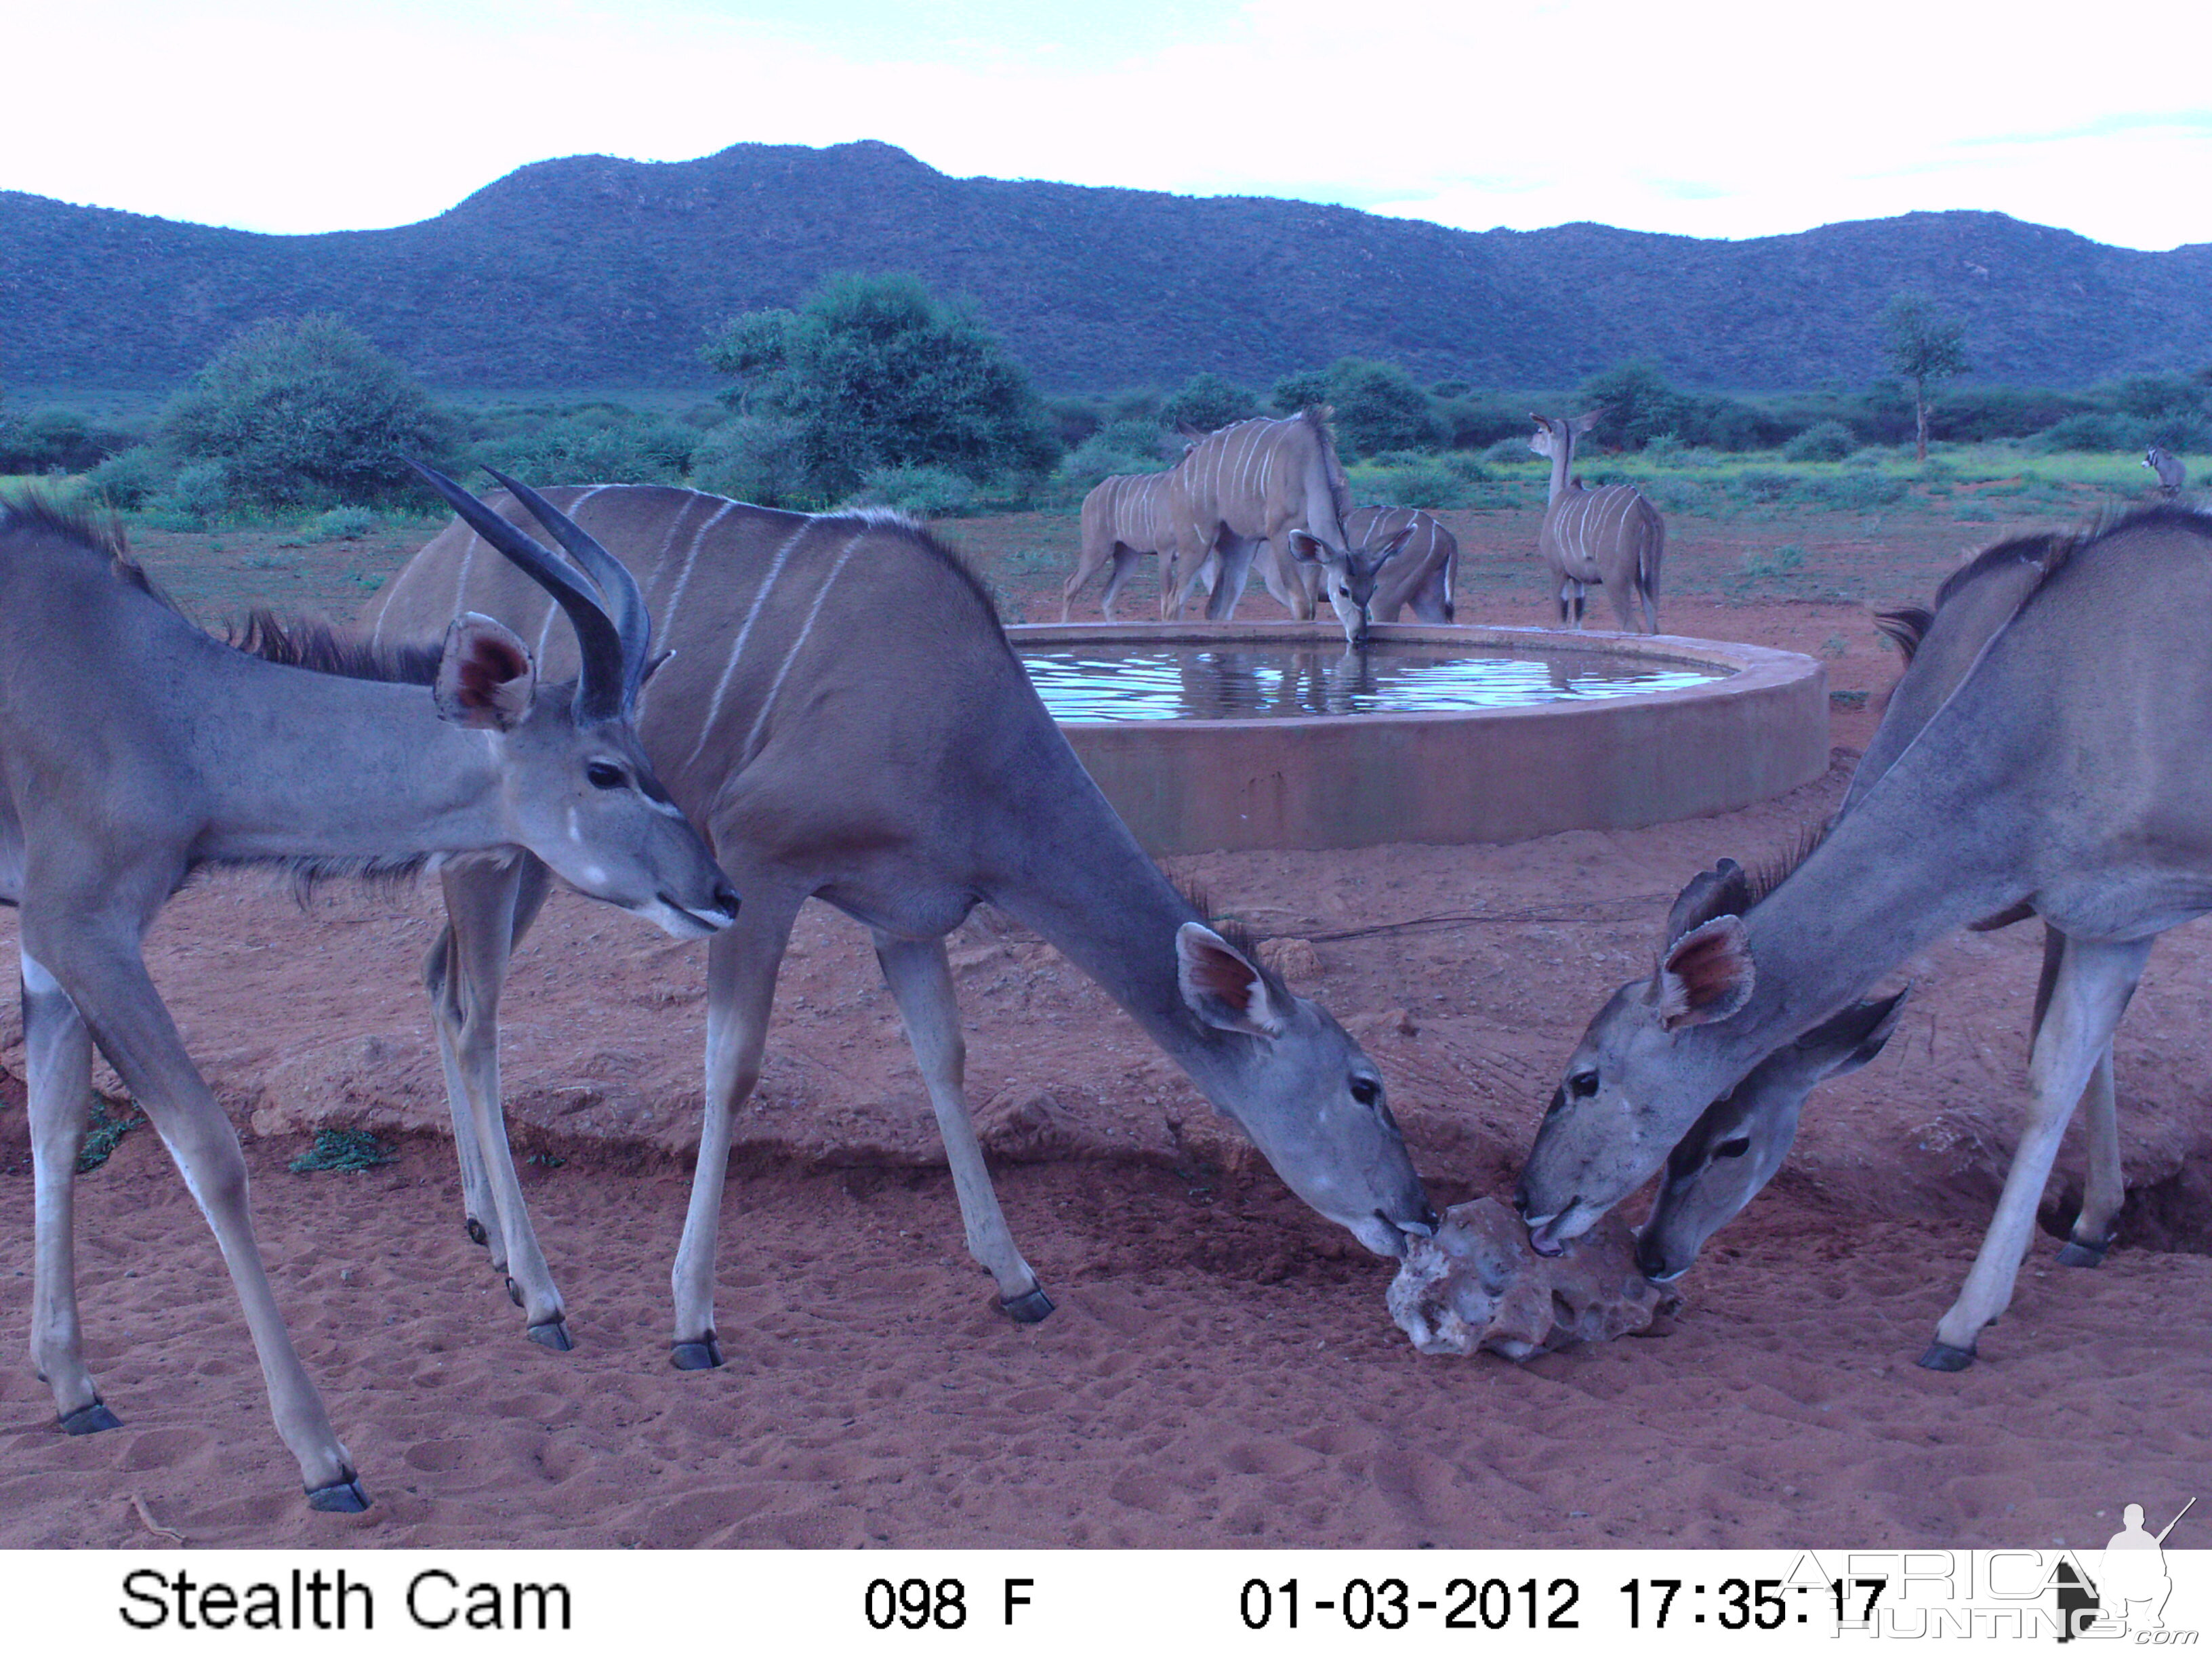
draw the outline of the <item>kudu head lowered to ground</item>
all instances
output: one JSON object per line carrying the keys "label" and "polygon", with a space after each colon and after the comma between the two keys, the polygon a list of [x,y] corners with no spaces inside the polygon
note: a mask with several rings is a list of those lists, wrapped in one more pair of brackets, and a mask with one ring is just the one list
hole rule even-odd
{"label": "kudu head lowered to ground", "polygon": [[1209,1032],[1248,1039],[1188,1046],[1179,1058],[1214,1102],[1249,1134],[1287,1185],[1319,1213],[1343,1226],[1377,1255],[1402,1256],[1408,1234],[1429,1237],[1437,1221],[1387,1103],[1382,1079],[1373,1061],[1323,1006],[1293,993],[1244,951],[1204,924],[1192,920],[1176,929],[1177,984],[1185,1009]]}
{"label": "kudu head lowered to ground", "polygon": [[1645,1277],[1656,1282],[1671,1282],[1689,1270],[1705,1241],[1742,1211],[1780,1170],[1794,1139],[1805,1102],[1818,1084],[1862,1067],[1879,1055],[1894,1031],[1910,988],[1887,997],[1856,1003],[1762,1060],[1731,1092],[1713,1104],[1670,1154],[1663,1184],[1638,1239],[1637,1261]]}

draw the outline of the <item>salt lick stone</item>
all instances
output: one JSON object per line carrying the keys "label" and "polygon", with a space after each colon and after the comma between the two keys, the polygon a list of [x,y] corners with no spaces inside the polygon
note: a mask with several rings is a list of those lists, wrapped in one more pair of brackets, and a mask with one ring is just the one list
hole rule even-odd
{"label": "salt lick stone", "polygon": [[1413,1239],[1388,1294],[1390,1316],[1422,1353],[1464,1356],[1483,1348],[1516,1361],[1567,1343],[1597,1341],[1645,1328],[1677,1303],[1670,1292],[1645,1280],[1635,1262],[1633,1233],[1626,1223],[1610,1213],[1555,1258],[1540,1257],[1528,1247],[1526,1229],[1508,1205],[1492,1197],[1450,1208],[1433,1239]]}

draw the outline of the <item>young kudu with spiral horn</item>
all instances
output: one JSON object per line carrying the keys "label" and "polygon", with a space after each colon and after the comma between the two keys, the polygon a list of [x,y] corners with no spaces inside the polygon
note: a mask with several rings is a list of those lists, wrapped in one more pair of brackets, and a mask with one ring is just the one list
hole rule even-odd
{"label": "young kudu with spiral horn", "polygon": [[[1670,938],[1651,976],[1621,988],[1594,1019],[1571,1058],[1522,1170],[1517,1196],[1534,1248],[1553,1253],[1654,1174],[1706,1109],[1768,1055],[1861,994],[1904,958],[1954,928],[2027,904],[2059,935],[2032,1054],[2027,1118],[1982,1250],[1921,1364],[1953,1370],[1972,1363],[1978,1333],[2007,1306],[2063,1127],[2095,1078],[2156,935],[2212,908],[2212,656],[2193,620],[2212,605],[2212,517],[2160,507],[2079,538],[2034,537],[1994,546],[1944,584],[1927,646],[1908,670],[1844,806],[1819,846],[1741,915],[1718,914]],[[1970,653],[1934,649],[1948,615],[1972,622],[1983,637]],[[1924,704],[1924,718],[1899,717],[1911,702]]]}
{"label": "young kudu with spiral horn", "polygon": [[[440,619],[443,646],[374,649],[257,616],[243,649],[210,637],[155,595],[118,543],[38,505],[0,508],[0,900],[19,907],[24,1025],[37,1196],[31,1357],[70,1434],[116,1427],[85,1366],[75,1287],[73,1179],[87,1125],[95,1042],[159,1132],[216,1237],[257,1349],[279,1433],[297,1459],[313,1508],[355,1512],[368,1502],[288,1334],[254,1237],[237,1135],[194,1066],[143,963],[141,940],[166,899],[200,866],[271,864],[308,880],[353,872],[394,872],[441,860],[496,866],[525,854],[573,886],[693,937],[728,925],[738,903],[702,843],[655,783],[629,718],[645,662],[641,610],[601,570],[587,583],[519,532],[498,543],[512,569],[550,594],[573,622],[583,666],[574,688],[544,685],[525,642],[488,617]],[[464,512],[483,511],[449,481],[426,474]]]}
{"label": "young kudu with spiral horn", "polygon": [[[971,1254],[993,1274],[1004,1310],[1030,1321],[1051,1309],[1000,1213],[963,1093],[964,1048],[944,939],[980,902],[992,902],[1033,928],[1101,984],[1254,1140],[1300,1197],[1381,1254],[1434,1224],[1370,1060],[1334,1019],[1212,929],[1142,851],[1099,793],[1042,707],[980,585],[953,555],[895,514],[795,515],[672,488],[608,486],[549,491],[578,526],[635,559],[659,636],[674,653],[641,698],[639,735],[676,799],[702,825],[745,901],[737,925],[710,946],[704,1120],[692,1196],[673,1272],[673,1362],[687,1370],[722,1363],[713,1311],[715,1243],[735,1111],[757,1082],[779,967],[799,906],[818,896],[868,927],[938,1117]],[[470,1173],[500,1130],[495,1014],[508,949],[534,915],[544,885],[525,863],[447,874],[448,929],[428,961],[430,992],[455,1093],[469,1214],[520,1286],[531,1322],[559,1318],[562,1302],[542,1261],[515,1250],[527,1226],[519,1204]],[[433,540],[391,585],[379,629],[410,632],[471,606],[503,617],[526,636],[540,623],[543,600],[473,555],[471,531],[453,526]],[[517,487],[510,514],[542,498]]]}
{"label": "young kudu with spiral horn", "polygon": [[1558,582],[1560,623],[1582,628],[1587,586],[1603,585],[1624,632],[1658,633],[1656,616],[1665,541],[1665,523],[1656,507],[1632,485],[1615,484],[1589,489],[1571,476],[1576,441],[1593,428],[1605,411],[1594,410],[1569,421],[1531,414],[1538,429],[1530,436],[1530,450],[1552,462],[1547,505],[1540,532],[1540,549],[1548,570]]}

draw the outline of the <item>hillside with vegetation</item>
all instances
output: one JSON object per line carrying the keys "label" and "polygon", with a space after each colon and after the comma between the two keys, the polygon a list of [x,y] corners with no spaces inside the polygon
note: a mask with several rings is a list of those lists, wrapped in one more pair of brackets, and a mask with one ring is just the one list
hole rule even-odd
{"label": "hillside with vegetation", "polygon": [[787,306],[833,272],[911,273],[936,293],[960,296],[1048,392],[1178,385],[1200,370],[1259,386],[1348,356],[1391,361],[1420,379],[1493,386],[1569,386],[1625,360],[1650,358],[1677,385],[1752,391],[1866,382],[1883,364],[1877,317],[1891,295],[1911,289],[1965,319],[1978,379],[2057,387],[2212,363],[2212,246],[2141,253],[1987,213],[1919,214],[1735,242],[1638,234],[1590,224],[1476,234],[1310,204],[947,177],[883,143],[821,149],[746,144],[679,164],[579,156],[523,167],[430,221],[391,229],[298,236],[257,235],[0,192],[0,364],[11,387],[173,387],[257,321],[314,314],[337,317],[434,387],[708,387],[719,383],[698,354],[708,330],[744,312]]}

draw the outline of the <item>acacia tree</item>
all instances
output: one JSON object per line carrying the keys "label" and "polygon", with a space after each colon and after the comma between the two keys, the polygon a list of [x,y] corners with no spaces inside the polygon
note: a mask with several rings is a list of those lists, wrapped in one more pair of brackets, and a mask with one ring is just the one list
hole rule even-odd
{"label": "acacia tree", "polygon": [[311,315],[259,322],[237,337],[205,366],[166,409],[158,428],[162,445],[175,457],[221,467],[222,489],[235,500],[279,508],[410,499],[415,484],[403,459],[409,454],[438,456],[448,444],[449,424],[405,368],[333,315]]}
{"label": "acacia tree", "polygon": [[914,276],[844,274],[830,276],[794,308],[744,313],[714,329],[701,355],[709,365],[742,382],[730,398],[746,416],[779,425],[799,453],[792,459],[811,489],[833,495],[849,490],[871,471],[888,466],[939,466],[975,479],[1042,471],[1059,451],[1044,409],[1022,367],[964,307],[941,302]]}
{"label": "acacia tree", "polygon": [[1933,301],[1924,295],[1907,291],[1893,296],[1881,315],[1886,351],[1895,371],[1912,384],[1916,422],[1916,457],[1923,463],[1927,458],[1929,388],[1962,373],[1969,367],[1962,345],[1965,320],[1939,313]]}

